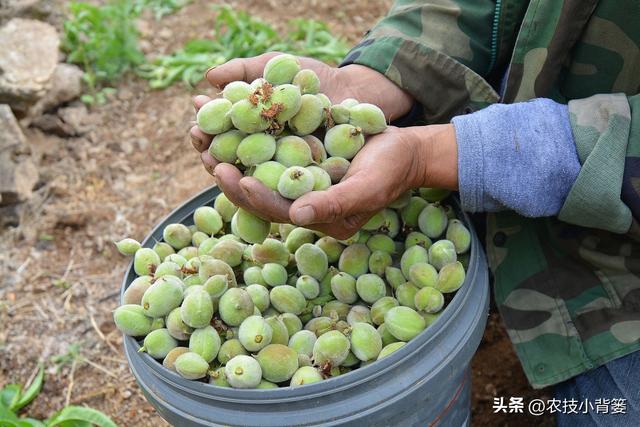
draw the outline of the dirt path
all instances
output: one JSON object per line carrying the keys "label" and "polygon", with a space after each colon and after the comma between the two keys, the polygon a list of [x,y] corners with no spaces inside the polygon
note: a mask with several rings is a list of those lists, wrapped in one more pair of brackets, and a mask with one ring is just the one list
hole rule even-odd
{"label": "dirt path", "polygon": [[[154,224],[189,197],[212,184],[212,179],[201,167],[185,136],[194,115],[189,91],[180,85],[158,92],[149,90],[145,82],[130,76],[120,84],[115,98],[105,106],[94,108],[91,115],[91,130],[81,138],[63,139],[28,130],[28,137],[42,159],[41,184],[19,227],[0,234],[0,383],[27,381],[39,361],[45,361],[49,369],[43,392],[29,407],[29,416],[44,418],[67,403],[90,406],[108,413],[120,426],[155,426],[166,425],[145,400],[130,373],[121,348],[121,336],[112,323],[111,312],[119,302],[117,294],[128,260],[116,253],[110,241],[126,235],[142,239]],[[336,32],[355,42],[389,7],[390,1],[293,0],[289,1],[240,0],[225,2],[235,8],[247,10],[282,29],[286,23],[282,15],[322,19]],[[494,395],[532,396],[504,333],[493,316],[480,351],[474,362],[474,414],[478,425],[519,425],[512,420],[492,416],[491,400]],[[191,38],[200,37],[212,27],[214,15],[210,10],[211,1],[196,0],[178,13],[159,22],[147,18],[142,25],[145,51],[161,53],[169,51]],[[62,355],[55,364],[50,358]]]}

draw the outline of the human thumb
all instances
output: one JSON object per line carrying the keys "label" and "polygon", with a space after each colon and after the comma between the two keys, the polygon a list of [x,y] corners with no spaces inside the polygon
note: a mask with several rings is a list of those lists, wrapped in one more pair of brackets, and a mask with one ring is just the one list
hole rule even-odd
{"label": "human thumb", "polygon": [[354,176],[336,185],[335,185],[324,191],[314,191],[306,194],[294,202],[289,209],[289,214],[290,218],[294,224],[301,226],[312,224],[332,223],[347,216],[355,214],[363,206],[362,198],[366,196],[366,190],[363,186],[361,180]]}

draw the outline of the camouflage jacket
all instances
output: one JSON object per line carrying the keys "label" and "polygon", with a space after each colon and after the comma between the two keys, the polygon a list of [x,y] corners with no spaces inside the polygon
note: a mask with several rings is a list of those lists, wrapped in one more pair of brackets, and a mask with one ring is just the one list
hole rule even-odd
{"label": "camouflage jacket", "polygon": [[452,116],[468,113],[495,102],[511,103],[543,96],[568,105],[572,129],[582,169],[557,218],[528,219],[509,212],[487,215],[487,251],[494,276],[494,289],[497,305],[531,385],[537,388],[555,384],[640,348],[640,228],[635,218],[640,218],[640,55],[640,3],[636,0],[425,0],[400,0],[349,54],[344,63],[363,64],[381,72],[412,95],[421,108],[422,121],[427,123],[448,122]]}

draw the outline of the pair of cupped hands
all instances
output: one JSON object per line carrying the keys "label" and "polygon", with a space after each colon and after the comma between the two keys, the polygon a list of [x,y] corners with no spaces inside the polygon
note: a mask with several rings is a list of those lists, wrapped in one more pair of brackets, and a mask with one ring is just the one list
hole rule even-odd
{"label": "pair of cupped hands", "polygon": [[[370,217],[387,206],[409,189],[421,187],[457,188],[457,150],[453,125],[447,124],[399,128],[390,126],[382,133],[367,137],[365,145],[352,161],[349,170],[341,182],[324,191],[313,191],[292,202],[268,188],[255,178],[245,176],[232,164],[218,162],[207,152],[213,136],[203,133],[197,126],[191,127],[190,134],[193,146],[200,152],[204,167],[214,178],[218,186],[234,204],[266,220],[279,223],[290,223],[319,231],[339,239],[345,239],[355,234]],[[377,105],[383,110],[388,121],[400,118],[411,110],[413,103],[412,97],[382,74],[370,68],[354,64],[338,68],[331,67],[319,61],[308,58],[299,58],[302,69],[312,69],[318,76],[321,83],[320,92],[325,93],[334,104],[348,98]],[[265,63],[278,53],[268,53],[253,58],[235,59],[206,72],[206,80],[217,89],[222,90],[226,84],[239,80],[250,82],[262,76]],[[193,99],[196,111],[212,98],[200,94]]]}

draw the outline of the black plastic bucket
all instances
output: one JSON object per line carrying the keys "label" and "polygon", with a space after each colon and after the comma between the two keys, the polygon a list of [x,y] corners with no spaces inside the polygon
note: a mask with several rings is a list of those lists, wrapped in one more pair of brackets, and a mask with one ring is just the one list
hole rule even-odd
{"label": "black plastic bucket", "polygon": [[[202,382],[185,380],[145,353],[138,353],[139,344],[133,337],[124,337],[125,353],[133,373],[148,400],[170,424],[177,426],[314,426],[320,425],[379,426],[464,426],[470,424],[471,394],[470,361],[480,342],[486,322],[489,300],[487,267],[484,253],[467,217],[455,207],[472,232],[471,252],[466,281],[440,316],[427,330],[398,350],[382,360],[344,375],[302,387],[292,388],[245,390],[218,387]],[[179,222],[191,225],[193,211],[199,206],[212,205],[219,190],[213,187],[199,194],[166,217],[143,242],[143,247],[149,247],[162,238],[162,230],[167,224]],[[131,264],[122,284],[122,293],[136,276]]]}

